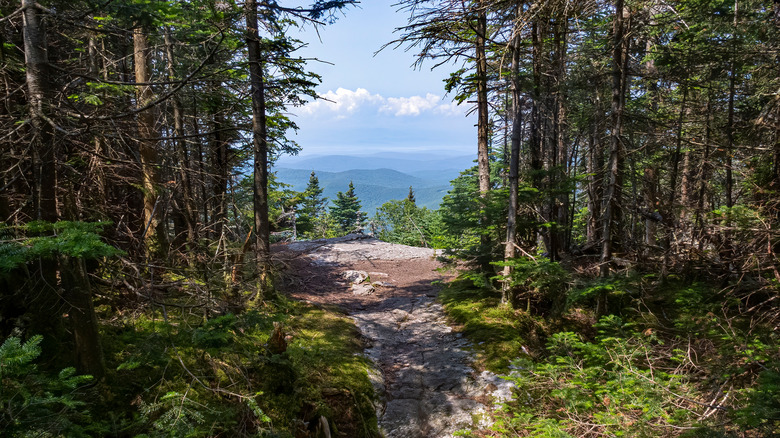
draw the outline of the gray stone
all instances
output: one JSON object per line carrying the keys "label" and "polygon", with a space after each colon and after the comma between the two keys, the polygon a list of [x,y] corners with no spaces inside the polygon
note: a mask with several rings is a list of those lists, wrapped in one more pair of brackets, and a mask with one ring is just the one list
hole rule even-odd
{"label": "gray stone", "polygon": [[393,283],[389,282],[374,281],[376,282],[372,282],[372,286],[377,287],[392,288],[396,286]]}
{"label": "gray stone", "polygon": [[368,278],[368,274],[364,271],[348,270],[342,273],[342,277],[348,281],[354,284],[360,284]]}
{"label": "gray stone", "polygon": [[360,296],[369,295],[373,294],[375,290],[374,287],[368,284],[353,284],[351,288],[352,294]]}

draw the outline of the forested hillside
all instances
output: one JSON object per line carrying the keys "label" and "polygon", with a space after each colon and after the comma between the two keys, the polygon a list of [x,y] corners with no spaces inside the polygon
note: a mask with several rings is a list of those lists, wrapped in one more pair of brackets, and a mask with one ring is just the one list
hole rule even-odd
{"label": "forested hillside", "polygon": [[514,398],[493,413],[495,422],[470,436],[689,436],[755,437],[780,435],[780,234],[780,3],[763,0],[612,0],[509,1],[505,0],[401,0],[396,7],[409,18],[382,50],[406,49],[418,56],[418,67],[448,70],[444,89],[454,101],[471,106],[478,119],[474,131],[474,167],[461,169],[437,209],[425,207],[413,182],[390,195],[370,218],[353,182],[328,197],[317,174],[309,172],[306,186],[286,187],[273,166],[280,156],[302,148],[288,137],[297,128],[289,110],[316,98],[318,78],[295,52],[305,43],[289,36],[297,26],[325,26],[356,6],[350,0],[289,2],[22,0],[0,3],[0,75],[4,89],[0,120],[0,427],[3,436],[379,436],[363,341],[344,310],[292,300],[282,291],[300,287],[289,262],[273,255],[271,243],[364,232],[391,242],[444,249],[459,279],[444,286],[440,296],[452,324],[474,343],[480,366],[506,375],[515,383]]}
{"label": "forested hillside", "polygon": [[[442,199],[447,193],[450,187],[449,181],[455,178],[459,172],[450,177],[437,175],[423,174],[419,178],[408,174],[388,169],[375,169],[369,170],[359,169],[342,172],[315,172],[323,192],[322,196],[329,199],[334,199],[337,192],[345,190],[350,182],[354,183],[357,195],[360,199],[362,208],[368,215],[374,215],[377,208],[389,200],[396,199],[403,199],[408,195],[409,187],[413,187],[418,205],[433,209],[437,209]],[[274,168],[275,175],[280,182],[290,185],[293,190],[301,192],[305,191],[309,181],[311,172],[297,169]]]}

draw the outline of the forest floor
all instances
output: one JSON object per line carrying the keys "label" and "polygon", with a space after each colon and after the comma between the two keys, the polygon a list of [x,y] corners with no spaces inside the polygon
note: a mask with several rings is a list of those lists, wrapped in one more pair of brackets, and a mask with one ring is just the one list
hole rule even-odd
{"label": "forest floor", "polygon": [[[365,339],[365,354],[376,364],[372,377],[377,395],[376,410],[380,428],[387,438],[448,437],[460,429],[481,429],[489,423],[494,404],[511,393],[510,383],[491,373],[473,368],[474,357],[470,343],[448,324],[441,305],[436,300],[439,288],[437,284],[451,280],[455,275],[444,270],[434,250],[387,243],[363,236],[351,235],[340,238],[276,245],[276,258],[287,266],[286,282],[283,288],[291,297],[325,307],[335,306],[352,317]],[[361,276],[350,271],[362,271],[370,277],[364,280],[351,280],[348,275]]]}

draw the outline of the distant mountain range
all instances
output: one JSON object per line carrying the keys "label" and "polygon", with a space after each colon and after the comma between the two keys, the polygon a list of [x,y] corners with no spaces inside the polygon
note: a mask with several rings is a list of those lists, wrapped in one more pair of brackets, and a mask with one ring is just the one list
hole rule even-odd
{"label": "distant mountain range", "polygon": [[353,182],[357,196],[360,200],[364,210],[372,217],[377,208],[389,200],[407,198],[409,186],[412,186],[418,206],[436,209],[450,188],[450,181],[456,178],[460,172],[474,165],[472,156],[438,157],[428,154],[405,154],[403,159],[387,154],[377,154],[370,156],[352,156],[344,155],[322,156],[307,158],[287,158],[279,161],[274,169],[278,181],[291,185],[295,191],[305,191],[312,170],[317,176],[324,195],[330,200],[335,199],[337,191],[346,192],[349,182]]}

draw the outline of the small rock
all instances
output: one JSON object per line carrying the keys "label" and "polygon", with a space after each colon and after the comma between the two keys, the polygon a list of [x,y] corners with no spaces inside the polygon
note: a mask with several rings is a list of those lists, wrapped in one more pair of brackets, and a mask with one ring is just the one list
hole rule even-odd
{"label": "small rock", "polygon": [[392,283],[388,282],[382,282],[378,281],[372,283],[372,286],[377,287],[384,287],[389,288],[394,287],[396,286]]}
{"label": "small rock", "polygon": [[368,278],[368,274],[364,271],[349,270],[342,273],[342,277],[354,284],[360,284]]}
{"label": "small rock", "polygon": [[384,278],[389,277],[389,274],[385,273],[377,272],[369,272],[368,275],[372,278]]}
{"label": "small rock", "polygon": [[371,295],[375,291],[374,287],[369,284],[353,284],[351,288],[353,295],[363,296],[367,295]]}

